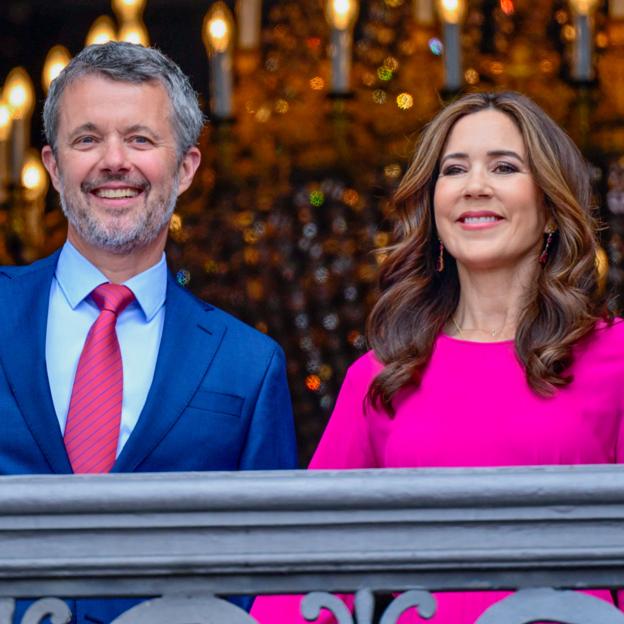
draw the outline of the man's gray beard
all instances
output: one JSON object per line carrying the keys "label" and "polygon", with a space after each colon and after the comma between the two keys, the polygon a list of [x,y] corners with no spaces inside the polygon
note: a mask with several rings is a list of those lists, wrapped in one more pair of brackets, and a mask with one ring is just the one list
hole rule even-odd
{"label": "man's gray beard", "polygon": [[153,242],[168,224],[175,209],[178,193],[179,180],[176,174],[172,184],[171,192],[165,203],[159,202],[150,212],[146,211],[140,214],[140,219],[132,229],[125,231],[106,231],[89,211],[76,211],[72,206],[72,209],[62,186],[60,197],[62,210],[67,219],[82,240],[93,246],[118,254],[126,254]]}

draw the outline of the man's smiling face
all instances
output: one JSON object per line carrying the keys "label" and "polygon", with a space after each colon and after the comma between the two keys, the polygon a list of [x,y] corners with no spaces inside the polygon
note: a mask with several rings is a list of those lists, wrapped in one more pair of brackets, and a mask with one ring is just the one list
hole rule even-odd
{"label": "man's smiling face", "polygon": [[56,153],[47,145],[43,151],[44,162],[61,197],[63,210],[68,219],[68,238],[77,242],[81,247],[103,249],[116,253],[128,253],[137,248],[163,243],[169,221],[179,194],[189,187],[195,169],[188,154],[178,158],[176,138],[171,121],[171,106],[168,94],[160,81],[134,83],[115,81],[101,75],[95,74],[78,78],[67,86],[60,99]]}

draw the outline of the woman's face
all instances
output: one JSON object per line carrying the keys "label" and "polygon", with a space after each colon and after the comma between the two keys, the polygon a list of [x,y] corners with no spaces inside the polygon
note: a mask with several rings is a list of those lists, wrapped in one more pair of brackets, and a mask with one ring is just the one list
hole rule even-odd
{"label": "woman's face", "polygon": [[438,235],[449,253],[456,259],[458,266],[477,270],[519,266],[526,261],[537,263],[543,241],[546,219],[541,193],[530,172],[525,145],[519,129],[509,116],[495,109],[486,109],[459,119],[452,129],[442,153],[434,194],[434,214]]}

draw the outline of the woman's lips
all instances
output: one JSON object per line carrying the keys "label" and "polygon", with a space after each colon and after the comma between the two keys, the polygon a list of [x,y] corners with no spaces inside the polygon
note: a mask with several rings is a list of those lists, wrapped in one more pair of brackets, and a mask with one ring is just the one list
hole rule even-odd
{"label": "woman's lips", "polygon": [[467,212],[461,214],[457,221],[463,229],[472,230],[480,230],[494,227],[504,220],[501,216],[491,212]]}

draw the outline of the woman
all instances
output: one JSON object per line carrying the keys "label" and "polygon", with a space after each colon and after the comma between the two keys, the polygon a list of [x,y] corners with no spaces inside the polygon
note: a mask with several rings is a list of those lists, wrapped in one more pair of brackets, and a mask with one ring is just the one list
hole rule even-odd
{"label": "woman", "polygon": [[[334,411],[310,468],[442,467],[612,463],[623,460],[624,440],[621,423],[624,406],[624,323],[610,320],[603,295],[598,290],[595,262],[596,244],[591,210],[591,189],[587,167],[573,142],[538,106],[518,93],[469,94],[444,109],[424,131],[413,160],[394,197],[398,216],[397,240],[380,269],[381,295],[369,319],[368,336],[372,351],[356,361],[348,371]],[[438,594],[437,624],[471,624],[503,594],[495,592]],[[298,615],[299,597],[259,598],[252,614],[263,624],[304,622]],[[400,624],[425,621],[406,613]],[[606,590],[593,593],[610,601]]]}

